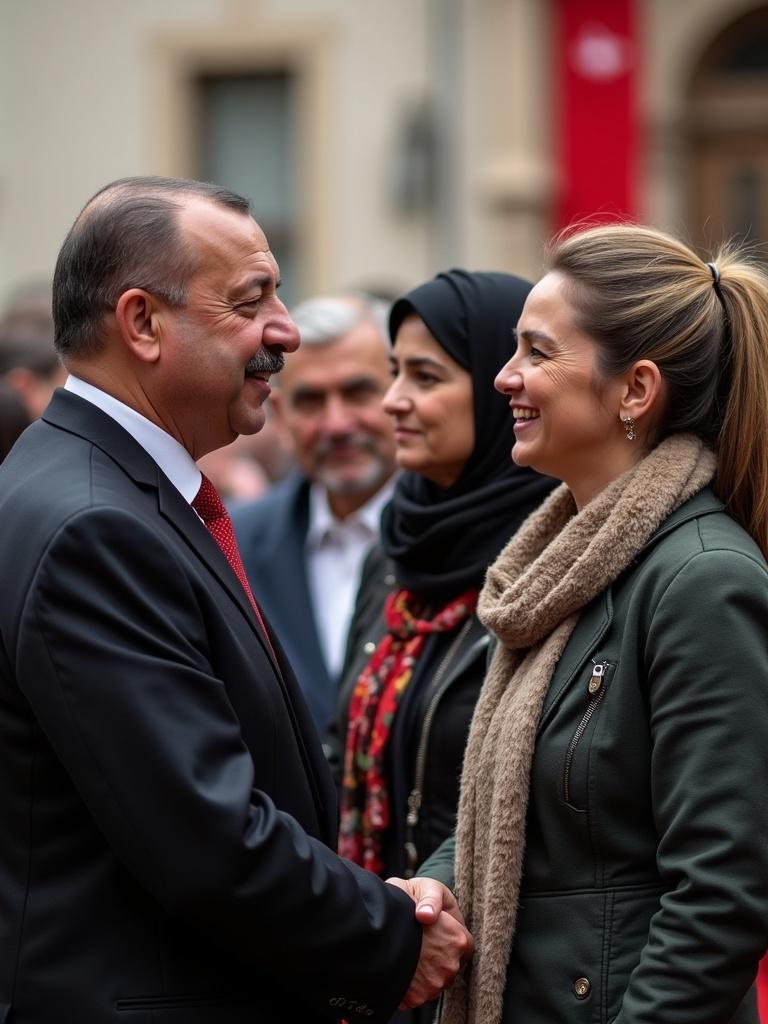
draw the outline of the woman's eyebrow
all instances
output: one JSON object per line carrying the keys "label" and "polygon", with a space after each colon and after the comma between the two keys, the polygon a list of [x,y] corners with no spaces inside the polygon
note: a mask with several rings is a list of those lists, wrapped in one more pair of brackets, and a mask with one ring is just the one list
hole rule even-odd
{"label": "woman's eyebrow", "polygon": [[551,345],[555,344],[555,340],[550,336],[544,332],[533,329],[529,330],[515,331],[515,337],[521,337],[529,343],[537,342],[539,343],[544,342]]}
{"label": "woman's eyebrow", "polygon": [[437,360],[428,356],[410,356],[403,360],[403,364],[411,368],[417,368],[423,366],[428,366],[437,369],[444,369],[443,365]]}

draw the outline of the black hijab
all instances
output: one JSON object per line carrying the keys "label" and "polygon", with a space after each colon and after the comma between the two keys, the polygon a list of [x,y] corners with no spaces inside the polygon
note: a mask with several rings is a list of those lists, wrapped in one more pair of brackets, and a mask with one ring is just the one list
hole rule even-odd
{"label": "black hijab", "polygon": [[382,546],[393,562],[399,586],[445,601],[472,586],[481,587],[486,569],[529,513],[537,507],[557,482],[530,469],[516,466],[509,455],[514,442],[513,421],[507,399],[494,390],[493,378],[514,352],[513,331],[532,285],[523,279],[506,273],[451,270],[414,289],[396,301],[391,310],[389,328],[393,343],[403,319],[416,312],[439,344],[472,376],[476,444],[457,481],[447,490],[413,472],[405,472],[398,478],[391,503],[385,508],[382,519]]}

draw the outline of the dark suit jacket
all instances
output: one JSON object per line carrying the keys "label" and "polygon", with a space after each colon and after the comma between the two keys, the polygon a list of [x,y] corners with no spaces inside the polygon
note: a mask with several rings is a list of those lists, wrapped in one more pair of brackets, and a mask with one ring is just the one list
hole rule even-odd
{"label": "dark suit jacket", "polygon": [[309,521],[309,482],[301,473],[293,472],[258,501],[233,508],[232,517],[239,547],[252,590],[280,639],[302,689],[317,727],[323,734],[334,714],[337,682],[330,677],[321,646],[310,595],[306,568],[305,543]]}
{"label": "dark suit jacket", "polygon": [[421,938],[408,897],[333,855],[335,811],[333,790],[312,723],[275,636],[281,672],[275,670],[243,590],[208,531],[145,451],[113,420],[79,397],[59,391],[42,419],[26,432],[0,470],[0,564],[4,588],[0,618],[0,1021],[16,1024],[256,1024],[269,1021],[384,1020],[392,1012],[415,968]]}

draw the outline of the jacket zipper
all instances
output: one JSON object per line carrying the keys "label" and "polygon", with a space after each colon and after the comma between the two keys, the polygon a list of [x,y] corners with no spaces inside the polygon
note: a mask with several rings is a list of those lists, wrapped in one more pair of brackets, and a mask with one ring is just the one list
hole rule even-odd
{"label": "jacket zipper", "polygon": [[444,682],[444,677],[449,666],[470,630],[473,620],[471,616],[464,624],[441,661],[435,673],[432,683],[433,693],[428,702],[421,729],[415,762],[414,785],[408,797],[408,810],[406,816],[406,839],[405,843],[406,863],[404,877],[412,878],[418,864],[418,851],[414,841],[416,829],[418,827],[423,796],[423,787],[426,768],[426,757],[432,724],[441,699],[450,685],[450,680]]}
{"label": "jacket zipper", "polygon": [[571,804],[570,781],[573,758],[579,743],[587,727],[604,696],[605,690],[605,672],[609,666],[608,662],[593,662],[593,672],[586,689],[590,700],[582,718],[569,744],[566,754],[563,775],[563,793],[565,802]]}

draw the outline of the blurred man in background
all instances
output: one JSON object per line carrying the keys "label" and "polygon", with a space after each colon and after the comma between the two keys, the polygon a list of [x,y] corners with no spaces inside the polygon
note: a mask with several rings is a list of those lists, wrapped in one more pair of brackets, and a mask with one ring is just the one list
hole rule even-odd
{"label": "blurred man in background", "polygon": [[286,649],[322,736],[333,716],[338,680],[343,666],[347,635],[364,558],[378,534],[380,512],[390,496],[394,469],[394,440],[391,419],[381,410],[381,399],[391,380],[385,302],[358,294],[309,299],[291,311],[303,342],[298,352],[289,354],[272,397],[277,418],[292,437],[298,469],[262,499],[234,511],[233,520],[250,584]]}

